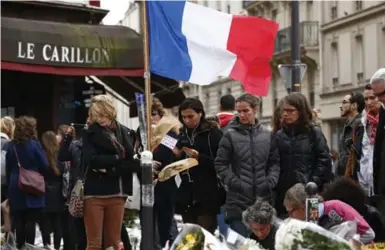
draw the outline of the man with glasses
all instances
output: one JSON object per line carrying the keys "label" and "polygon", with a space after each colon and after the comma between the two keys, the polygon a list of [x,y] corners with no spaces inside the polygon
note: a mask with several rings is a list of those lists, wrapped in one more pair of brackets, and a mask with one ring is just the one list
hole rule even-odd
{"label": "man with glasses", "polygon": [[372,77],[370,82],[372,86],[373,93],[382,104],[379,113],[379,120],[375,138],[374,146],[373,163],[374,189],[375,199],[373,199],[373,203],[385,216],[385,106],[385,68],[381,68]]}
{"label": "man with glasses", "polygon": [[360,124],[361,120],[361,114],[365,107],[365,102],[364,98],[362,94],[357,92],[352,92],[344,97],[341,103],[340,109],[341,113],[341,117],[347,120],[343,129],[342,137],[341,137],[339,146],[340,152],[340,156],[338,162],[336,176],[345,176],[346,167],[348,162],[348,158],[350,153],[351,146],[353,142],[353,130]]}

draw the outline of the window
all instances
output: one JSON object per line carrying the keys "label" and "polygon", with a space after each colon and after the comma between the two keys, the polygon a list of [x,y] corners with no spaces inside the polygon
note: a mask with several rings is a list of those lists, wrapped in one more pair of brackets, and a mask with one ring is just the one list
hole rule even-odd
{"label": "window", "polygon": [[204,6],[207,7],[208,7],[208,1],[206,0],[204,2]]}
{"label": "window", "polygon": [[364,69],[364,54],[363,39],[362,35],[357,35],[355,38],[355,49],[356,53],[354,53],[355,58],[356,57],[354,61],[355,66],[355,70],[357,77],[357,81],[358,83],[362,83],[364,77],[363,73]]}
{"label": "window", "polygon": [[206,93],[205,96],[205,110],[208,110],[210,101],[210,93]]}
{"label": "window", "polygon": [[221,1],[216,1],[216,9],[219,11],[221,11],[222,7],[221,5]]}
{"label": "window", "polygon": [[355,1],[355,7],[356,11],[358,11],[362,9],[362,1]]}
{"label": "window", "polygon": [[273,11],[272,9],[272,14],[271,19],[275,21],[276,21],[277,15],[277,11],[275,8]]}
{"label": "window", "polygon": [[227,88],[226,90],[226,94],[229,95],[231,95],[232,91],[231,88]]}
{"label": "window", "polygon": [[220,100],[222,96],[222,91],[220,88],[217,93],[217,99],[218,105],[220,102]]}
{"label": "window", "polygon": [[332,20],[336,19],[338,15],[337,10],[337,6],[333,6],[331,9],[331,18]]}
{"label": "window", "polygon": [[263,117],[263,101],[261,97],[259,97],[260,104],[259,105],[259,117]]}
{"label": "window", "polygon": [[338,13],[337,9],[338,3],[337,1],[332,1],[331,4],[331,19],[333,20],[337,18],[338,17]]}
{"label": "window", "polygon": [[340,139],[341,138],[345,122],[345,120],[341,119],[339,120],[337,120],[331,121],[331,130],[332,134],[331,141],[330,145],[333,150],[339,151],[339,147]]}
{"label": "window", "polygon": [[337,42],[332,42],[331,47],[331,73],[333,85],[334,86],[338,85],[339,81],[338,76],[339,78],[339,69],[338,64],[339,60],[338,53],[338,47]]}
{"label": "window", "polygon": [[229,13],[231,13],[231,8],[230,4],[227,4],[227,13],[231,14]]}

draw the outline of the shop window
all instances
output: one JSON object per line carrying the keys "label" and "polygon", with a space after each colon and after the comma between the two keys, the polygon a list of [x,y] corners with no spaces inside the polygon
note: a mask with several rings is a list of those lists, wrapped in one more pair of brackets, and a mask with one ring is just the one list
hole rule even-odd
{"label": "shop window", "polygon": [[358,11],[362,9],[362,1],[355,1],[355,7],[356,11]]}

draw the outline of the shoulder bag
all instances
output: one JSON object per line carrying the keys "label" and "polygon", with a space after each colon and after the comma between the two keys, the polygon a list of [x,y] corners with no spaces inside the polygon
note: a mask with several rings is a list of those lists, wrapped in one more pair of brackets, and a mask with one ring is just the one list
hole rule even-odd
{"label": "shoulder bag", "polygon": [[26,169],[21,166],[18,156],[15,144],[14,146],[14,150],[19,169],[19,188],[24,192],[28,194],[31,194],[39,196],[45,193],[45,181],[43,175],[35,171]]}

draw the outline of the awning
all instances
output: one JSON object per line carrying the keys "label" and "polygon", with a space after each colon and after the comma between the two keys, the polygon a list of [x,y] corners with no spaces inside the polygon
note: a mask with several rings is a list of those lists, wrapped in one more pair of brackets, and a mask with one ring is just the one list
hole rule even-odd
{"label": "awning", "polygon": [[[74,24],[2,17],[1,20],[1,30],[2,68],[14,70],[18,70],[34,72],[40,72],[44,71],[47,73],[69,75],[109,75],[140,76],[143,72],[143,45],[141,36],[133,30],[127,27],[121,26],[86,25],[82,24]],[[44,68],[38,69],[33,66],[40,66]],[[24,68],[17,64],[26,64]]]}
{"label": "awning", "polygon": [[[135,92],[144,92],[143,65],[143,44],[141,36],[130,28],[122,26],[110,26],[74,24],[1,17],[1,29],[2,69],[14,70],[27,72],[63,75],[96,76],[131,103],[131,116],[136,115]],[[179,82],[152,74],[152,84],[151,89],[155,96],[159,97],[166,107],[172,107],[180,104],[186,98],[179,88]]]}

